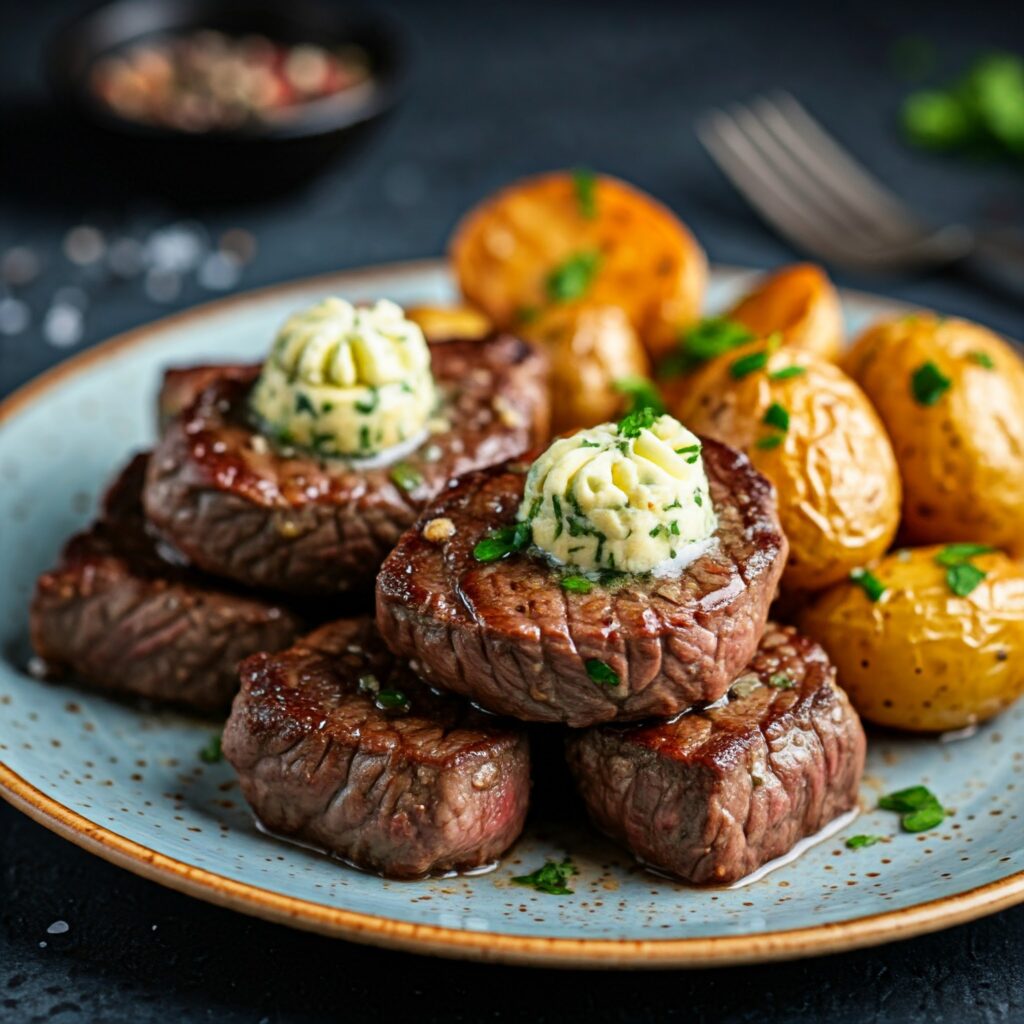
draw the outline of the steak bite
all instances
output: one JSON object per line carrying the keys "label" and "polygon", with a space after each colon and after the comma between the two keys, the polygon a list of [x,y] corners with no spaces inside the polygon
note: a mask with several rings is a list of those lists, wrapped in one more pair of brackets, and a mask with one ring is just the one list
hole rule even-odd
{"label": "steak bite", "polygon": [[741,454],[711,440],[703,442],[704,463],[718,523],[709,547],[688,566],[669,575],[621,575],[585,581],[581,589],[566,589],[564,573],[529,549],[489,563],[478,561],[473,549],[488,533],[513,523],[523,495],[526,464],[512,463],[468,476],[424,512],[416,528],[407,532],[384,563],[377,583],[377,619],[383,636],[395,653],[416,658],[427,681],[466,696],[492,711],[534,721],[564,722],[576,728],[614,719],[630,720],[675,714],[694,703],[720,698],[756,649],[788,550],[778,524],[772,487]]}
{"label": "steak bite", "polygon": [[384,647],[370,618],[358,618],[326,625],[281,654],[256,654],[241,665],[242,684],[223,736],[223,751],[238,772],[242,791],[261,823],[273,832],[308,842],[368,870],[401,879],[486,865],[505,851],[521,832],[529,798],[529,748],[524,730],[480,712],[457,699],[435,693]]}
{"label": "steak bite", "polygon": [[[222,375],[209,377],[190,406],[170,421],[151,461],[145,491],[145,506],[151,524],[170,544],[203,569],[246,584],[295,594],[326,595],[369,588],[384,557],[421,509],[455,476],[517,456],[546,435],[548,410],[544,359],[518,338],[502,334],[480,341],[455,341],[430,344],[432,371],[441,401],[434,433],[413,450],[382,465],[382,458],[364,462],[322,457],[268,441],[249,420],[249,397],[261,368],[225,367]],[[197,378],[180,377],[164,386],[164,409],[171,409]]]}
{"label": "steak bite", "polygon": [[149,456],[139,453],[106,492],[100,517],[89,529],[70,538],[55,569],[39,577],[31,609],[31,637],[37,655],[55,672],[67,672],[100,689],[165,701],[203,711],[226,709],[237,688],[237,664],[256,650],[274,650],[289,645],[300,630],[299,620],[285,607],[255,595],[242,594],[195,571],[164,561],[145,528],[140,494]]}
{"label": "steak bite", "polygon": [[603,726],[569,736],[567,760],[592,819],[599,829],[630,849],[640,861],[692,883],[728,883],[740,879],[767,862],[788,852],[800,838],[815,834],[836,817],[856,806],[864,764],[865,737],[858,717],[835,680],[835,671],[821,647],[787,627],[770,625],[759,648],[743,675],[734,683],[726,702],[681,714],[670,721],[630,726]]}

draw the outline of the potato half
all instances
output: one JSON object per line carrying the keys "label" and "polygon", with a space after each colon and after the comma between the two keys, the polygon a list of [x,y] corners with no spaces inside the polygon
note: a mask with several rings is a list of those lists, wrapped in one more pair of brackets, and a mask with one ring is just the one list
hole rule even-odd
{"label": "potato half", "polygon": [[989,330],[966,321],[921,313],[877,324],[859,337],[843,364],[866,392],[889,430],[904,482],[904,536],[913,542],[980,541],[1018,551],[1024,546],[1024,360],[1004,341]]}
{"label": "potato half", "polygon": [[777,488],[781,523],[790,543],[790,557],[783,579],[784,587],[805,590],[817,589],[846,577],[851,570],[885,553],[898,528],[901,488],[895,459],[883,425],[860,388],[835,365],[811,354],[781,347],[773,352],[768,342],[753,342],[717,359],[699,371],[671,411],[690,429],[746,451],[755,465]]}
{"label": "potato half", "polygon": [[823,269],[811,264],[797,264],[782,269],[761,279],[756,288],[742,299],[726,314],[727,318],[741,323],[762,338],[779,331],[784,344],[813,353],[830,361],[838,361],[844,342],[844,323],[838,294]]}
{"label": "potato half", "polygon": [[1017,699],[1024,689],[1024,565],[999,552],[979,555],[970,560],[985,576],[969,594],[960,597],[950,589],[946,568],[935,561],[943,546],[895,551],[871,569],[885,591],[874,603],[862,587],[848,580],[819,594],[800,615],[800,627],[825,647],[838,670],[838,678],[861,715],[879,724],[915,731],[941,731],[959,729],[992,717]]}
{"label": "potato half", "polygon": [[673,347],[680,329],[698,318],[706,283],[706,257],[692,235],[671,211],[642,192],[614,178],[558,172],[519,181],[479,204],[460,222],[452,238],[450,252],[458,284],[466,300],[486,313],[499,328],[518,329],[524,322],[549,307],[571,301],[622,308],[653,358]]}
{"label": "potato half", "polygon": [[623,412],[626,398],[614,383],[631,377],[646,377],[649,372],[649,361],[632,325],[622,308],[612,306],[600,307],[573,304],[553,307],[521,330],[524,337],[540,346],[549,356],[553,432],[557,434],[615,419]]}

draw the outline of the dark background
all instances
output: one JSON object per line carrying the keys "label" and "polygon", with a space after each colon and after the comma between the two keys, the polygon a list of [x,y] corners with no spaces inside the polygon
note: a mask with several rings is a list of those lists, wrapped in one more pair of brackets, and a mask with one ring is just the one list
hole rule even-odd
{"label": "dark background", "polygon": [[[0,250],[27,244],[44,260],[42,274],[23,294],[34,316],[26,331],[0,339],[0,395],[70,354],[47,343],[39,323],[60,286],[82,285],[89,297],[81,346],[214,295],[189,278],[176,301],[152,302],[138,281],[107,283],[72,267],[60,252],[65,233],[81,222],[142,239],[155,228],[188,218],[214,236],[233,226],[252,232],[259,246],[239,285],[249,287],[348,266],[440,254],[455,219],[475,200],[517,175],[557,166],[587,165],[624,176],[657,195],[685,217],[715,261],[769,267],[798,256],[757,221],[709,162],[692,133],[693,118],[706,107],[780,86],[790,89],[923,214],[942,221],[1024,217],[1024,174],[1019,166],[926,156],[903,145],[896,125],[900,100],[911,86],[893,48],[910,36],[933,43],[940,78],[993,46],[1024,52],[1024,24],[1019,5],[872,3],[851,7],[769,3],[507,3],[401,2],[387,6],[406,28],[414,58],[407,100],[365,148],[298,192],[274,200],[212,207],[149,197],[142,182],[120,180],[92,143],[50,112],[38,67],[44,39],[80,4],[0,1]],[[987,1021],[1024,1019],[1024,908],[909,943],[803,963],[682,974],[548,973],[429,960],[352,946],[257,922],[187,899],[115,869],[61,841],[5,806],[0,811],[0,1020],[119,1021],[465,1020],[589,1022],[646,1020],[815,1021]],[[1024,310],[948,274],[919,280],[872,281],[834,274],[839,281],[975,318],[1011,335],[1024,338]],[[71,926],[64,935],[47,935],[47,925],[61,918]]]}

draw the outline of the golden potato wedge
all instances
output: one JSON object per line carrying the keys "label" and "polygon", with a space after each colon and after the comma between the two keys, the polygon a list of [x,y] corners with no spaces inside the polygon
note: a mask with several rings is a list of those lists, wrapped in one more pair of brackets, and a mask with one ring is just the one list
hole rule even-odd
{"label": "golden potato wedge", "polygon": [[798,264],[786,267],[761,279],[756,288],[737,303],[725,316],[729,319],[741,323],[759,337],[766,337],[777,332],[781,334],[783,343],[833,361],[839,360],[844,345],[844,323],[838,294],[828,277],[820,267],[810,264]]}
{"label": "golden potato wedge", "polygon": [[800,627],[825,647],[838,671],[838,678],[861,715],[875,723],[903,729],[936,732],[963,728],[995,716],[1024,692],[1024,565],[1000,552],[981,554],[968,560],[985,575],[968,594],[954,593],[947,577],[950,568],[936,561],[949,549],[935,546],[894,552],[870,570],[885,591],[873,602],[862,586],[847,580],[818,595],[800,616]]}
{"label": "golden potato wedge", "polygon": [[456,340],[482,338],[492,330],[492,325],[488,317],[479,311],[467,306],[438,306],[422,305],[406,308],[405,313],[406,317],[418,325],[428,341]]}
{"label": "golden potato wedge", "polygon": [[896,462],[885,429],[862,390],[834,364],[808,353],[757,341],[716,359],[695,374],[684,394],[668,409],[692,430],[743,450],[777,488],[780,520],[791,545],[789,559],[783,578],[784,589],[816,590],[845,577],[854,568],[882,555],[888,549],[898,529],[901,489]]}
{"label": "golden potato wedge", "polygon": [[696,319],[702,304],[707,272],[705,255],[685,226],[668,209],[636,189],[614,178],[557,172],[517,182],[477,206],[458,224],[449,249],[459,287],[466,300],[486,313],[500,328],[517,329],[527,317],[552,306],[579,300],[593,306],[622,307],[652,358],[672,348],[679,329]]}
{"label": "golden potato wedge", "polygon": [[647,376],[650,367],[647,356],[627,315],[620,307],[570,304],[550,308],[521,330],[524,337],[543,348],[548,353],[552,399],[553,433],[559,433],[615,419],[622,413],[626,399],[614,382],[633,376]]}
{"label": "golden potato wedge", "polygon": [[1024,362],[1009,344],[987,329],[964,320],[940,318],[930,313],[922,313],[880,323],[863,333],[843,362],[871,399],[890,433],[904,483],[903,535],[911,542],[980,541],[1019,552],[1024,548]]}

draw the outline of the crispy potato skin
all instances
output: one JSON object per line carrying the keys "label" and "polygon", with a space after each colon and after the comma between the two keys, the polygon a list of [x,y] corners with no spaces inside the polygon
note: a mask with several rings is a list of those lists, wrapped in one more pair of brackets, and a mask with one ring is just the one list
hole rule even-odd
{"label": "crispy potato skin", "polygon": [[648,358],[625,312],[619,307],[570,304],[552,307],[519,333],[539,346],[548,354],[552,400],[552,428],[556,434],[601,423],[616,418],[623,412],[625,397],[614,386],[615,380],[632,375],[646,376],[649,372]]}
{"label": "crispy potato skin", "polygon": [[595,306],[620,306],[625,312],[653,359],[672,348],[680,329],[698,318],[708,277],[706,258],[693,236],[671,211],[640,191],[607,175],[596,177],[592,218],[587,216],[579,200],[573,174],[557,172],[519,181],[479,204],[458,224],[449,249],[459,287],[466,300],[489,316],[499,328],[520,330],[523,310],[541,310],[552,303],[545,285],[550,272],[578,254],[598,251],[602,262],[583,300]]}
{"label": "crispy potato skin", "polygon": [[[1006,342],[987,329],[968,322],[924,313],[880,323],[861,334],[843,364],[868,394],[889,431],[904,482],[904,537],[914,543],[964,540],[983,542],[1021,552],[1024,540],[1024,361]],[[916,402],[911,384],[914,371],[931,361],[952,383],[935,404],[927,407]],[[979,352],[994,364],[992,370],[978,364]]]}
{"label": "crispy potato skin", "polygon": [[800,615],[800,628],[824,646],[838,670],[838,679],[861,715],[878,724],[914,731],[936,732],[957,729],[991,718],[1016,700],[1024,689],[1024,565],[999,552],[974,557],[971,561],[988,575],[967,597],[958,597],[948,587],[944,569],[933,561],[941,545],[895,552],[871,569],[888,589],[878,602],[872,603],[860,587],[845,581],[819,594]]}
{"label": "crispy potato skin", "polygon": [[726,314],[728,318],[742,323],[760,338],[777,332],[781,333],[784,344],[812,353],[832,362],[838,361],[844,345],[844,323],[838,294],[828,277],[821,268],[811,264],[796,264],[782,269],[761,279],[756,288],[742,299]]}
{"label": "crispy potato skin", "polygon": [[428,341],[461,340],[485,337],[492,329],[492,324],[486,315],[477,310],[467,306],[424,306],[411,307],[405,310],[406,317],[414,322],[420,327]]}
{"label": "crispy potato skin", "polygon": [[[739,358],[765,349],[765,342],[754,342],[714,361],[697,372],[671,412],[692,430],[746,451],[755,467],[773,482],[778,492],[780,521],[790,542],[790,558],[782,580],[785,589],[815,590],[846,577],[851,570],[884,554],[898,529],[901,487],[895,458],[883,425],[860,388],[835,365],[810,354],[782,348],[770,355],[766,368],[736,380],[730,369]],[[767,411],[776,402],[790,414],[789,426],[776,448],[759,447],[758,442],[781,433],[763,422]],[[771,375],[792,366],[804,367],[803,374],[773,381]]]}

